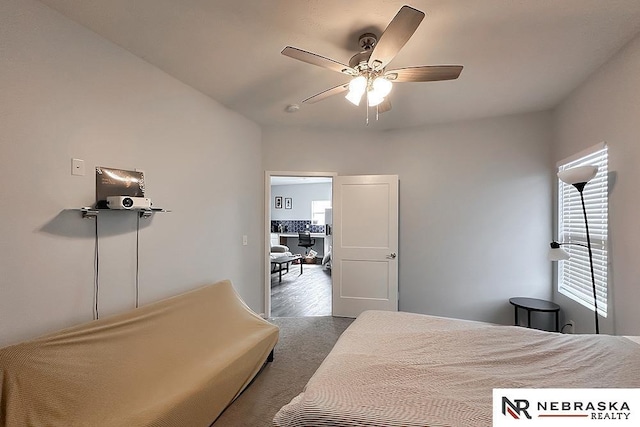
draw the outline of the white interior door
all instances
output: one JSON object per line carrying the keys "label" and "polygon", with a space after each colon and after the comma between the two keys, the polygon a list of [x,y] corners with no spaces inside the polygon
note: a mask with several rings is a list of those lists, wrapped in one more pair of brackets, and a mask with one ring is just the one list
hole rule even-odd
{"label": "white interior door", "polygon": [[380,310],[397,311],[398,303],[398,175],[371,175],[369,176],[339,176],[334,179],[333,190],[333,242],[332,265],[333,295],[333,316],[354,317],[363,311],[373,309]]}

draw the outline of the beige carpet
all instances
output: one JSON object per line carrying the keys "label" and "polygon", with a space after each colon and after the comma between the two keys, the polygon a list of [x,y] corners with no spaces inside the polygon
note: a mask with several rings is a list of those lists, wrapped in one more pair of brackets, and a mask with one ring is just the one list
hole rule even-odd
{"label": "beige carpet", "polygon": [[275,349],[275,360],[269,363],[239,398],[227,408],[213,425],[215,427],[238,427],[242,426],[259,427],[272,426],[272,420],[277,411],[303,390],[304,386],[331,349],[340,335],[354,319],[327,317],[275,318],[269,320],[280,327],[280,339]]}

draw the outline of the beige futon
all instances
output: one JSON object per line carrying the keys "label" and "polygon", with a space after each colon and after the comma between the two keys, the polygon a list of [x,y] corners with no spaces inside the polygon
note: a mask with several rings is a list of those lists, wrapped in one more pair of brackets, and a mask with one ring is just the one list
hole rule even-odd
{"label": "beige futon", "polygon": [[278,340],[278,328],[264,320],[248,308],[236,293],[229,281],[224,281],[118,315],[98,320],[19,344],[0,349],[0,426],[208,426],[249,383],[262,367]]}

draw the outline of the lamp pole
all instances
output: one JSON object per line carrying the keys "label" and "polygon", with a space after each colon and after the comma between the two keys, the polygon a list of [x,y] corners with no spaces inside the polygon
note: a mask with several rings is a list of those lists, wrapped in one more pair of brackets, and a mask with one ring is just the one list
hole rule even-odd
{"label": "lamp pole", "polygon": [[[591,277],[594,307],[595,327],[596,334],[599,334],[599,323],[597,301],[597,293],[594,269],[593,264],[593,256],[586,209],[583,191],[587,183],[597,175],[599,169],[597,165],[585,165],[563,170],[557,173],[558,178],[565,183],[574,186],[580,194],[581,201],[585,224],[586,235]],[[559,245],[554,241],[551,246],[552,250],[558,249]],[[566,243],[581,246],[586,246],[578,243]],[[568,259],[569,255],[565,253],[566,256],[561,259]]]}
{"label": "lamp pole", "polygon": [[588,223],[586,210],[583,192],[586,182],[574,184],[574,187],[578,190],[580,194],[584,218],[585,222],[585,226],[590,267],[594,305],[595,327],[596,334],[599,334],[599,323],[597,303],[597,295],[595,277],[593,263],[593,259],[591,242]]}

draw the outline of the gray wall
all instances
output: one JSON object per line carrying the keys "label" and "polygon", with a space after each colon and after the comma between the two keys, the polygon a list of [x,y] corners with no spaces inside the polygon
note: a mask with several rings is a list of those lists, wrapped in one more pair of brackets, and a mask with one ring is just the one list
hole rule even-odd
{"label": "gray wall", "polygon": [[[264,169],[269,170],[290,170],[293,163],[299,170],[336,172],[342,175],[359,174],[398,174],[400,178],[400,235],[399,268],[400,310],[509,324],[513,322],[513,310],[507,300],[513,296],[551,298],[551,264],[545,259],[551,229],[552,189],[550,170],[551,116],[545,112],[382,133],[270,128],[263,129]],[[294,153],[304,149],[306,144],[315,155],[298,158]]]}
{"label": "gray wall", "polygon": [[[263,304],[260,262],[262,255],[262,211],[261,132],[258,126],[39,3],[31,0],[5,0],[0,3],[0,180],[2,184],[0,211],[0,346],[92,319],[94,239],[94,220],[83,220],[78,212],[66,210],[92,204],[95,200],[95,181],[93,169],[96,165],[129,169],[140,168],[146,172],[147,192],[156,205],[174,210],[169,214],[157,214],[152,220],[142,220],[140,235],[140,294],[142,304],[229,277],[249,305],[260,313]],[[100,238],[100,307],[102,316],[134,307],[136,216],[130,213],[111,213],[98,218]],[[70,175],[72,157],[84,159],[88,173],[82,177]],[[242,247],[242,235],[247,235],[249,244]]]}
{"label": "gray wall", "polygon": [[[609,181],[610,185],[609,210],[609,246],[608,317],[600,320],[601,332],[623,335],[640,335],[640,312],[638,305],[640,298],[640,230],[638,218],[640,171],[640,145],[638,141],[640,133],[640,86],[637,79],[640,74],[640,36],[631,42],[580,87],[558,107],[554,115],[556,133],[552,167],[560,160],[603,141],[609,146]],[[554,299],[563,307],[566,318],[575,320],[577,332],[594,333],[594,317],[592,312],[555,291]]]}
{"label": "gray wall", "polygon": [[[312,184],[271,185],[271,220],[311,220],[311,202],[317,200],[331,200],[332,183],[316,183]],[[283,196],[283,205],[282,209],[275,209],[275,196]],[[284,209],[284,198],[292,198],[292,209]]]}

